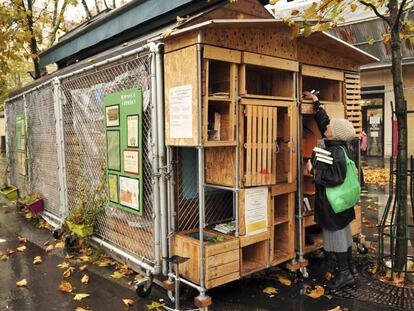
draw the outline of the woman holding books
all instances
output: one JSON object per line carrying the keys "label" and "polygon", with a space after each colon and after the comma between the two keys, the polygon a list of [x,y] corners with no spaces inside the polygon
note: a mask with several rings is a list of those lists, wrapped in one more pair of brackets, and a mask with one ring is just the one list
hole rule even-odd
{"label": "woman holding books", "polygon": [[352,207],[340,213],[335,213],[328,200],[326,193],[326,187],[334,187],[340,185],[344,182],[347,172],[346,161],[344,152],[348,152],[347,145],[347,141],[354,139],[356,134],[353,126],[348,120],[336,118],[330,119],[326,112],[321,105],[316,95],[310,92],[304,92],[303,97],[312,100],[316,108],[316,113],[314,118],[324,139],[324,149],[315,149],[312,160],[307,163],[306,168],[314,177],[316,186],[315,205],[315,222],[322,227],[323,231],[324,245],[324,250],[330,253],[334,253],[337,260],[338,268],[338,272],[333,280],[328,286],[334,289],[350,284],[354,282],[354,276],[357,272],[355,268],[352,264],[352,237],[350,223],[355,217],[354,207]]}

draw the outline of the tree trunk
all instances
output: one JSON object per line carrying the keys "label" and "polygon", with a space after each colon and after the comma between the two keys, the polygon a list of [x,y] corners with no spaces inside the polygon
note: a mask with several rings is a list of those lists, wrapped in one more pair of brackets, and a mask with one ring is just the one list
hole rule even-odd
{"label": "tree trunk", "polygon": [[33,62],[34,68],[34,77],[32,78],[36,79],[40,78],[41,74],[39,62],[39,56],[36,38],[34,33],[33,24],[34,26],[33,17],[33,5],[32,0],[28,0],[27,3],[28,12],[27,16],[28,28],[29,32],[31,35],[30,44],[29,42],[30,47],[31,57]]}
{"label": "tree trunk", "polygon": [[400,39],[400,25],[398,11],[398,0],[389,0],[389,6],[391,21],[393,26],[391,30],[392,67],[394,97],[396,105],[395,112],[397,117],[398,131],[397,178],[396,188],[397,214],[397,225],[396,234],[397,236],[394,256],[395,268],[397,270],[403,269],[407,260],[407,183],[407,105],[404,96],[402,68],[401,37]]}

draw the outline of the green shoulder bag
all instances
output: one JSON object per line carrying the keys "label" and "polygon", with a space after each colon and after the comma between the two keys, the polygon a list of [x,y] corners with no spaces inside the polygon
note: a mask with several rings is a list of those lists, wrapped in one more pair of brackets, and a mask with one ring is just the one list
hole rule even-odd
{"label": "green shoulder bag", "polygon": [[347,155],[345,149],[341,146],[343,150],[345,155],[346,165],[346,175],[345,179],[343,183],[337,186],[333,187],[325,187],[326,191],[327,198],[332,208],[335,213],[340,213],[355,206],[358,201],[359,201],[361,190],[360,184],[356,172],[356,168],[355,164]]}

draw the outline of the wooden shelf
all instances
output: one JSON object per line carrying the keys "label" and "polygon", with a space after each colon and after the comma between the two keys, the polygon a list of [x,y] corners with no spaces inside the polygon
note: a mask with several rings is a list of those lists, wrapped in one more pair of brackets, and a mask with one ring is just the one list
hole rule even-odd
{"label": "wooden shelf", "polygon": [[276,250],[275,252],[274,250],[273,258],[271,263],[273,266],[287,261],[290,259],[292,259],[292,255],[286,252],[278,250]]}
{"label": "wooden shelf", "polygon": [[241,275],[247,275],[262,269],[266,267],[269,261],[268,256],[268,240],[258,242],[241,248]]}
{"label": "wooden shelf", "polygon": [[289,222],[289,218],[288,215],[286,215],[284,216],[275,218],[274,221],[274,226],[275,226]]}
{"label": "wooden shelf", "polygon": [[244,275],[250,274],[262,269],[263,267],[264,266],[260,263],[253,261],[248,260],[244,259],[242,265],[242,269],[241,274]]}
{"label": "wooden shelf", "polygon": [[209,101],[220,101],[229,102],[233,101],[228,97],[230,96],[217,96],[209,95],[208,98]]}
{"label": "wooden shelf", "polygon": [[289,97],[277,96],[263,95],[245,94],[241,96],[244,98],[251,99],[267,100],[286,101],[294,101],[296,100],[295,97]]}
{"label": "wooden shelf", "polygon": [[206,147],[221,147],[232,146],[236,146],[237,144],[237,142],[235,141],[208,141],[204,143],[205,148]]}

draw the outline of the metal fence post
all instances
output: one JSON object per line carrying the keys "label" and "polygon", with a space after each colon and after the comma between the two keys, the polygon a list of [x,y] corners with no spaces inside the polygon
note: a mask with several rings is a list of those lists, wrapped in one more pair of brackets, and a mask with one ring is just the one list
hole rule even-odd
{"label": "metal fence post", "polygon": [[68,208],[67,207],[67,196],[66,173],[65,159],[64,140],[63,120],[62,105],[61,86],[59,78],[54,78],[52,83],[53,87],[53,97],[55,118],[56,132],[56,148],[58,164],[59,187],[60,205],[60,216],[62,217],[61,221],[63,222],[67,215]]}
{"label": "metal fence post", "polygon": [[152,154],[154,185],[153,183],[154,195],[154,217],[154,232],[154,247],[155,269],[155,274],[159,274],[161,267],[161,262],[160,258],[161,253],[160,246],[161,235],[160,230],[160,191],[159,187],[160,181],[159,175],[158,150],[158,137],[157,114],[157,88],[156,65],[156,60],[155,53],[156,47],[154,43],[150,50],[151,50],[151,67],[150,71],[151,75],[151,114],[152,140],[152,144],[153,154]]}
{"label": "metal fence post", "polygon": [[26,94],[24,94],[23,97],[23,101],[24,121],[26,140],[25,141],[26,160],[25,165],[26,163],[26,183],[24,183],[28,189],[25,189],[31,192],[32,188],[33,188],[31,183],[32,175],[28,165],[27,164],[27,159],[31,158],[30,148],[28,148],[29,134],[28,120],[27,105]]}

